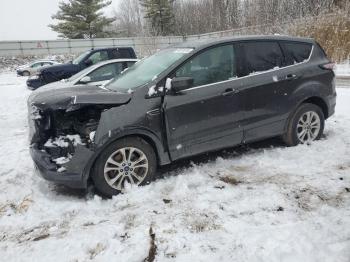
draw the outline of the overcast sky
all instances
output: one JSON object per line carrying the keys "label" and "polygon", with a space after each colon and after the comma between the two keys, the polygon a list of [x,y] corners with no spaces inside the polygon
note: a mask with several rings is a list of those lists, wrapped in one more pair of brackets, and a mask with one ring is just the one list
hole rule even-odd
{"label": "overcast sky", "polygon": [[[57,34],[48,27],[48,24],[52,23],[51,15],[58,11],[58,3],[62,0],[0,0],[0,41],[9,40],[44,40],[57,39]],[[112,4],[107,11],[108,15],[113,8],[117,9],[119,0],[112,0]]]}

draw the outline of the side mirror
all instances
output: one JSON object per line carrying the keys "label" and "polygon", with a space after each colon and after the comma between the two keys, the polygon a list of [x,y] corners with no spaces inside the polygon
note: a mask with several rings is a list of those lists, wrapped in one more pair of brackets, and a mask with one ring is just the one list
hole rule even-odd
{"label": "side mirror", "polygon": [[91,82],[91,78],[89,76],[85,76],[78,82],[82,84],[86,84],[90,82]]}
{"label": "side mirror", "polygon": [[172,79],[171,83],[171,87],[172,89],[175,93],[180,92],[184,90],[188,89],[192,87],[194,82],[194,79],[190,77],[177,77],[173,79]]}

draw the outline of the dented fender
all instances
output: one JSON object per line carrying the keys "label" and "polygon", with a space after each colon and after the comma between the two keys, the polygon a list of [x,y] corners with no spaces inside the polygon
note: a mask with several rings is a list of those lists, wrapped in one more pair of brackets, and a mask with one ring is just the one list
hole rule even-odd
{"label": "dented fender", "polygon": [[[167,149],[162,140],[161,131],[160,116],[153,119],[152,117],[149,118],[145,117],[145,112],[141,111],[139,117],[136,109],[134,113],[130,111],[132,107],[123,105],[121,106],[112,108],[107,110],[102,113],[94,138],[94,144],[97,151],[101,151],[114,141],[127,136],[138,136],[143,137],[155,148],[160,164],[163,165],[170,163],[170,158]],[[138,120],[135,125],[135,119],[139,119]],[[159,130],[159,133],[156,133],[155,130]],[[133,118],[129,116],[133,114]]]}

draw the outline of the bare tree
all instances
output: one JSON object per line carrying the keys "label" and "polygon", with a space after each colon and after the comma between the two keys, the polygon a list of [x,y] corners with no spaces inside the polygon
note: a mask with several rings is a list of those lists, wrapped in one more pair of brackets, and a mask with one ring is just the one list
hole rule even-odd
{"label": "bare tree", "polygon": [[144,35],[144,29],[143,31],[144,26],[143,15],[139,0],[121,0],[117,10],[114,10],[114,14],[116,21],[114,24],[116,34],[120,36],[124,36],[128,37]]}

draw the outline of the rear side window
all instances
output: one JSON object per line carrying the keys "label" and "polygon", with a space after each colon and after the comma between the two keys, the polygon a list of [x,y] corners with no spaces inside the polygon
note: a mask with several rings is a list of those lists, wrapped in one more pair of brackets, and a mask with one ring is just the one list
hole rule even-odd
{"label": "rear side window", "polygon": [[286,59],[286,66],[295,64],[303,62],[309,58],[311,52],[312,46],[311,44],[303,43],[282,43]]}
{"label": "rear side window", "polygon": [[272,69],[281,67],[283,64],[283,55],[280,47],[277,42],[263,41],[256,42],[250,42],[242,43],[245,51],[246,62],[247,74],[252,74],[267,71]]}
{"label": "rear side window", "polygon": [[114,49],[111,51],[111,55],[113,59],[126,58],[133,58],[133,57],[129,49],[123,48],[121,49]]}

